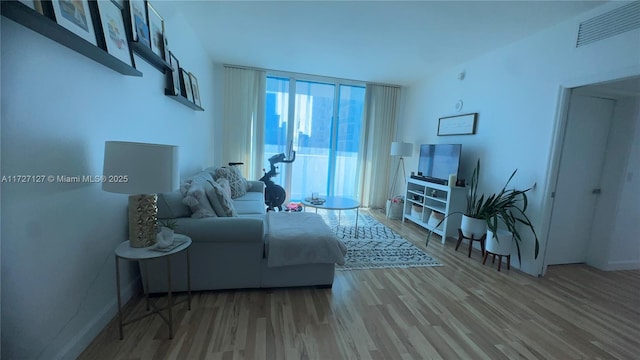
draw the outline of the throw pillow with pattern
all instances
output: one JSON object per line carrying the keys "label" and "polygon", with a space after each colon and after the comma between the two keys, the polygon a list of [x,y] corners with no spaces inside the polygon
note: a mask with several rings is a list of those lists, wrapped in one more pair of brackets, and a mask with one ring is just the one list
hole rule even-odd
{"label": "throw pillow with pattern", "polygon": [[215,180],[217,181],[222,178],[228,179],[230,185],[231,191],[231,198],[235,199],[245,195],[247,192],[247,181],[241,174],[239,169],[235,166],[229,167],[222,167],[215,170]]}
{"label": "throw pillow with pattern", "polygon": [[210,175],[206,173],[200,173],[188,179],[181,184],[180,191],[184,197],[183,197],[182,202],[191,208],[192,213],[191,217],[194,218],[215,217],[216,215],[207,197],[206,192],[213,187],[212,183],[214,182]]}
{"label": "throw pillow with pattern", "polygon": [[229,181],[225,178],[221,178],[214,182],[212,188],[207,190],[206,194],[209,201],[216,214],[220,217],[237,217],[238,215],[230,195],[230,188]]}

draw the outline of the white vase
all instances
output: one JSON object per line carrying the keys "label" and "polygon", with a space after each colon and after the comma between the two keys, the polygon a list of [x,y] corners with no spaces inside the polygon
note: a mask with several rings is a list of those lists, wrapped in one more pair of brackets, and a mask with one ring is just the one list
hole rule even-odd
{"label": "white vase", "polygon": [[494,234],[491,230],[487,230],[487,235],[485,243],[485,250],[493,254],[500,255],[510,255],[511,253],[513,242],[513,235],[511,232],[503,230],[498,230],[498,239],[494,238]]}
{"label": "white vase", "polygon": [[487,228],[486,221],[482,219],[478,219],[464,215],[462,217],[460,228],[464,236],[468,238],[480,239],[483,235],[487,233]]}

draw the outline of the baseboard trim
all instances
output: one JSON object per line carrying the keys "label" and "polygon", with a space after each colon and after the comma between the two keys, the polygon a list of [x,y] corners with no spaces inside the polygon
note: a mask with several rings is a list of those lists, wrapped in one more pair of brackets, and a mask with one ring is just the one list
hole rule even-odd
{"label": "baseboard trim", "polygon": [[[74,337],[67,344],[53,359],[76,359],[98,335],[117,314],[118,310],[117,299],[115,298],[105,306],[102,311],[98,312],[94,318]],[[140,277],[138,274],[126,287],[122,288],[122,299],[124,305],[138,292]]]}
{"label": "baseboard trim", "polygon": [[635,260],[633,261],[619,261],[609,262],[607,265],[607,271],[612,271],[631,270],[635,270],[640,269],[640,261]]}

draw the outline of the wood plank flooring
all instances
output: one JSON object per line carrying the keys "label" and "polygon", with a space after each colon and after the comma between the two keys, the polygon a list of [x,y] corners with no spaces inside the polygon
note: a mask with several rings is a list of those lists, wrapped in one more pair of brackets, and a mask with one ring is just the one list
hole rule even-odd
{"label": "wood plank flooring", "polygon": [[[640,359],[640,271],[603,272],[583,265],[552,266],[544,278],[535,278],[515,270],[497,272],[496,265],[481,265],[481,253],[475,250],[469,259],[463,246],[456,253],[452,239],[443,246],[436,237],[430,243],[427,252],[443,263],[442,267],[337,271],[332,289],[303,288],[201,292],[195,294],[190,312],[182,302],[174,311],[175,331],[174,340],[168,340],[168,328],[158,316],[152,316],[124,328],[125,340],[119,340],[117,319],[113,320],[81,355],[81,359],[449,359]],[[424,249],[425,231],[412,224],[386,220],[383,214],[371,210],[372,215]],[[137,297],[129,301],[128,308],[141,314],[145,311],[144,297]]]}

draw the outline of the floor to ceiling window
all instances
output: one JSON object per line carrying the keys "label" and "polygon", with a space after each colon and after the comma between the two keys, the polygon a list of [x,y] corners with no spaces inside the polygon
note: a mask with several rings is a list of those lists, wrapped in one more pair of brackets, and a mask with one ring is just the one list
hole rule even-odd
{"label": "floor to ceiling window", "polygon": [[267,76],[266,88],[265,168],[269,166],[268,159],[275,154],[283,153],[287,154],[290,148],[296,152],[296,161],[290,164],[279,163],[279,175],[271,180],[284,187],[290,200],[299,200],[310,196],[313,191],[323,195],[346,196],[356,198],[358,194],[358,151],[360,143],[360,133],[364,103],[365,86],[330,81],[299,79],[284,77]]}

